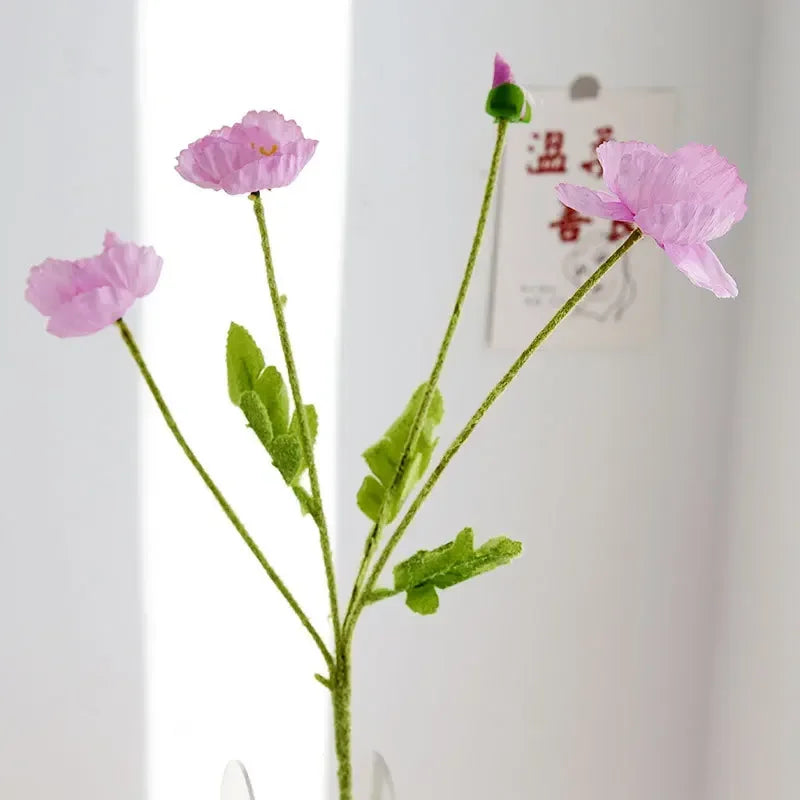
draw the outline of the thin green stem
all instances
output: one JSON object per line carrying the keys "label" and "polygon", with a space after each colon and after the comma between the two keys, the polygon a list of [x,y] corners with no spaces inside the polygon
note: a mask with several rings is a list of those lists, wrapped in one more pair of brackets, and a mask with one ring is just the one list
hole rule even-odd
{"label": "thin green stem", "polygon": [[328,588],[335,643],[339,647],[341,636],[341,622],[339,616],[338,599],[333,561],[333,555],[324,512],[308,419],[300,390],[298,375],[276,279],[265,219],[263,204],[259,192],[250,194],[258,224],[270,295],[285,361],[296,413],[300,424],[300,438],[308,469],[314,508],[313,516],[318,528]]}
{"label": "thin green stem", "polygon": [[505,390],[533,354],[559,324],[608,271],[642,236],[641,230],[635,229],[617,250],[577,289],[529,344],[487,396],[483,402],[445,452],[414,500],[380,555],[370,575],[351,620],[349,631],[353,628],[356,620],[373,590],[389,558],[421,506],[452,459],[472,433],[488,410]]}
{"label": "thin green stem", "polygon": [[230,505],[195,455],[181,432],[149,370],[129,328],[122,318],[116,322],[123,339],[139,369],[169,429],[190,462],[194,467],[228,518],[247,546],[256,558],[272,582],[298,617],[319,648],[327,664],[332,667],[333,659],[327,647],[307,616],[275,570],[270,564],[235,513]]}
{"label": "thin green stem", "polygon": [[508,123],[502,119],[497,125],[496,139],[474,237],[454,306],[420,404],[406,440],[392,483],[386,492],[376,522],[373,526],[367,539],[363,556],[345,617],[345,627],[354,608],[373,555],[378,545],[385,522],[384,518],[391,498],[400,484],[411,454],[416,446],[424,426],[453,337],[456,330],[471,281],[485,230],[497,181]]}
{"label": "thin green stem", "polygon": [[351,700],[352,696],[351,681],[350,649],[349,642],[344,641],[341,650],[337,651],[336,662],[336,670],[332,677],[332,696],[334,727],[334,741],[337,764],[337,775],[339,790],[339,800],[353,800],[351,741],[352,722],[351,717]]}

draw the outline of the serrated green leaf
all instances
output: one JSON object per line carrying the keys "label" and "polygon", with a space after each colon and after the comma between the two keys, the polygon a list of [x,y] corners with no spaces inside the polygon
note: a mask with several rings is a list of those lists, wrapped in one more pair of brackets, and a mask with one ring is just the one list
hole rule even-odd
{"label": "serrated green leaf", "polygon": [[278,469],[287,484],[292,485],[300,473],[303,459],[301,446],[299,440],[291,434],[284,434],[279,436],[275,436],[271,443],[270,450],[274,466]]}
{"label": "serrated green leaf", "polygon": [[383,486],[373,476],[367,476],[364,479],[357,495],[357,502],[358,506],[367,517],[373,521],[377,521],[384,492]]}
{"label": "serrated green leaf", "polygon": [[436,586],[442,589],[447,588],[509,563],[522,553],[522,543],[505,537],[498,537],[488,541],[474,552],[467,560],[454,564],[452,568],[436,577],[433,581]]}
{"label": "serrated green leaf", "polygon": [[[434,613],[439,604],[437,599],[435,608],[430,598],[431,591],[436,595],[436,589],[445,589],[508,563],[522,552],[522,544],[505,537],[498,537],[488,541],[478,549],[474,549],[474,539],[472,529],[466,528],[458,534],[455,540],[430,551],[421,550],[394,568],[394,588],[396,592],[407,591],[407,605],[419,613]],[[424,588],[426,593],[420,601],[420,593]],[[422,606],[428,609],[424,611],[417,610]]]}
{"label": "serrated green leaf", "polygon": [[[363,456],[374,478],[365,480],[359,492],[358,505],[371,520],[377,521],[379,508],[384,501],[384,496],[394,481],[413,422],[423,400],[426,384],[422,384],[415,392],[403,412],[392,424],[380,440],[365,450]],[[443,418],[444,408],[441,394],[437,388],[432,397],[415,446],[406,461],[403,474],[391,498],[386,499],[386,522],[391,522],[396,517],[413,486],[421,479],[428,467],[438,439],[434,439],[434,430]],[[377,509],[374,501],[377,496]]]}
{"label": "serrated green leaf", "polygon": [[468,528],[460,532],[454,541],[445,544],[433,550],[423,550],[419,551],[406,560],[396,565],[393,570],[395,590],[402,591],[420,585],[433,579],[451,569],[459,562],[468,559],[474,550],[474,538],[472,530]]}
{"label": "serrated green leaf", "polygon": [[245,328],[235,323],[231,323],[228,333],[226,347],[226,358],[229,395],[231,400],[235,405],[239,405],[241,396],[244,392],[253,390],[257,379],[264,367],[264,360],[263,355],[250,334]]}
{"label": "serrated green leaf", "polygon": [[[315,443],[318,431],[318,417],[316,409],[313,404],[307,404],[304,406],[312,445]],[[289,432],[300,438],[301,434],[301,430],[300,421],[295,408],[289,427]]]}
{"label": "serrated green leaf", "polygon": [[383,485],[389,485],[393,479],[399,462],[395,461],[395,451],[391,441],[384,438],[364,451],[363,456],[371,471]]}
{"label": "serrated green leaf", "polygon": [[299,485],[293,485],[292,489],[300,505],[301,511],[304,516],[308,514],[314,514],[315,506],[313,499],[307,490],[303,487]]}
{"label": "serrated green leaf", "polygon": [[249,425],[254,431],[265,448],[269,449],[274,436],[272,427],[267,410],[263,403],[255,391],[246,391],[241,396],[239,405]]}
{"label": "serrated green leaf", "polygon": [[[310,435],[312,451],[315,443],[318,431],[318,418],[316,410],[313,405],[309,404],[304,406]],[[289,433],[295,436],[302,445],[301,425],[300,419],[295,408],[289,427]],[[299,475],[305,471],[308,465],[303,451],[303,456],[299,471]]]}
{"label": "serrated green leaf", "polygon": [[271,423],[274,435],[279,436],[287,433],[289,426],[289,397],[285,382],[278,369],[273,366],[267,366],[258,376],[253,387],[267,410]]}
{"label": "serrated green leaf", "polygon": [[407,593],[406,604],[413,612],[425,615],[435,614],[439,607],[439,600],[437,592],[434,586],[427,584],[423,586],[411,588]]}

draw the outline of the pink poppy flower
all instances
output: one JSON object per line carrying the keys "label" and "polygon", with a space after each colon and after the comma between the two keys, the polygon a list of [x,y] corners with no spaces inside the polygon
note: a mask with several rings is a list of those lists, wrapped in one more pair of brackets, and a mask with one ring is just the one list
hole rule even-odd
{"label": "pink poppy flower", "polygon": [[727,233],[734,224],[742,219],[747,209],[745,202],[746,185],[739,176],[736,168],[720,155],[714,147],[691,143],[668,155],[651,145],[639,142],[620,142],[610,141],[597,148],[597,156],[603,168],[603,178],[610,192],[597,191],[570,184],[559,184],[556,188],[557,197],[567,207],[592,216],[633,222],[662,247],[675,266],[697,286],[711,291],[718,297],[735,297],[738,291],[735,281],[726,271],[707,243]]}
{"label": "pink poppy flower", "polygon": [[147,295],[154,289],[160,275],[162,260],[152,248],[121,241],[116,234],[109,232],[105,235],[103,252],[98,255],[74,261],[48,259],[30,270],[25,298],[49,319],[47,331],[59,337],[81,336],[96,332],[120,319],[137,298]]}
{"label": "pink poppy flower", "polygon": [[230,194],[246,194],[286,186],[294,180],[313,155],[318,141],[304,138],[301,127],[295,122],[286,119],[276,111],[250,111],[239,123],[217,130],[193,143],[179,154],[176,169],[183,178],[203,188],[221,189]]}

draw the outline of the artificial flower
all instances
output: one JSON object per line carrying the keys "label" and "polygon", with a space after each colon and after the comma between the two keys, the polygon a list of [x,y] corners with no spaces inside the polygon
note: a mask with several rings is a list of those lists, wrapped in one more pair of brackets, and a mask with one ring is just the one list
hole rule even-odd
{"label": "artificial flower", "polygon": [[160,275],[162,260],[152,248],[121,241],[115,233],[107,232],[101,254],[73,261],[48,259],[30,270],[25,298],[49,319],[47,330],[58,337],[82,336],[101,330],[121,318],[137,298],[147,295],[154,289]]}
{"label": "artificial flower", "polygon": [[597,156],[603,169],[603,178],[609,191],[595,191],[585,187],[561,183],[556,188],[556,195],[565,206],[591,216],[635,223],[643,232],[653,238],[680,271],[699,287],[710,290],[718,297],[735,297],[738,291],[735,281],[725,270],[708,242],[724,235],[746,212],[745,198],[747,186],[741,179],[735,166],[722,157],[714,147],[689,143],[669,156],[650,144],[638,142],[618,142],[610,141],[597,147]]}
{"label": "artificial flower", "polygon": [[223,190],[229,194],[246,194],[285,186],[292,183],[314,154],[318,141],[304,138],[301,127],[293,120],[287,120],[277,111],[250,111],[239,123],[214,131],[191,144],[179,154],[176,169],[181,176],[200,187]]}

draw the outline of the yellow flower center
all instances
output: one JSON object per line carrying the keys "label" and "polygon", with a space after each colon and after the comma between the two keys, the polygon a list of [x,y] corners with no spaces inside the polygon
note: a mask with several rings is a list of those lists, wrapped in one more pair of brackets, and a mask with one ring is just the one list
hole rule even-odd
{"label": "yellow flower center", "polygon": [[251,148],[254,150],[258,149],[259,153],[264,156],[271,156],[275,154],[278,150],[278,144],[276,143],[268,150],[263,146],[259,146],[257,149],[255,143],[251,141]]}

